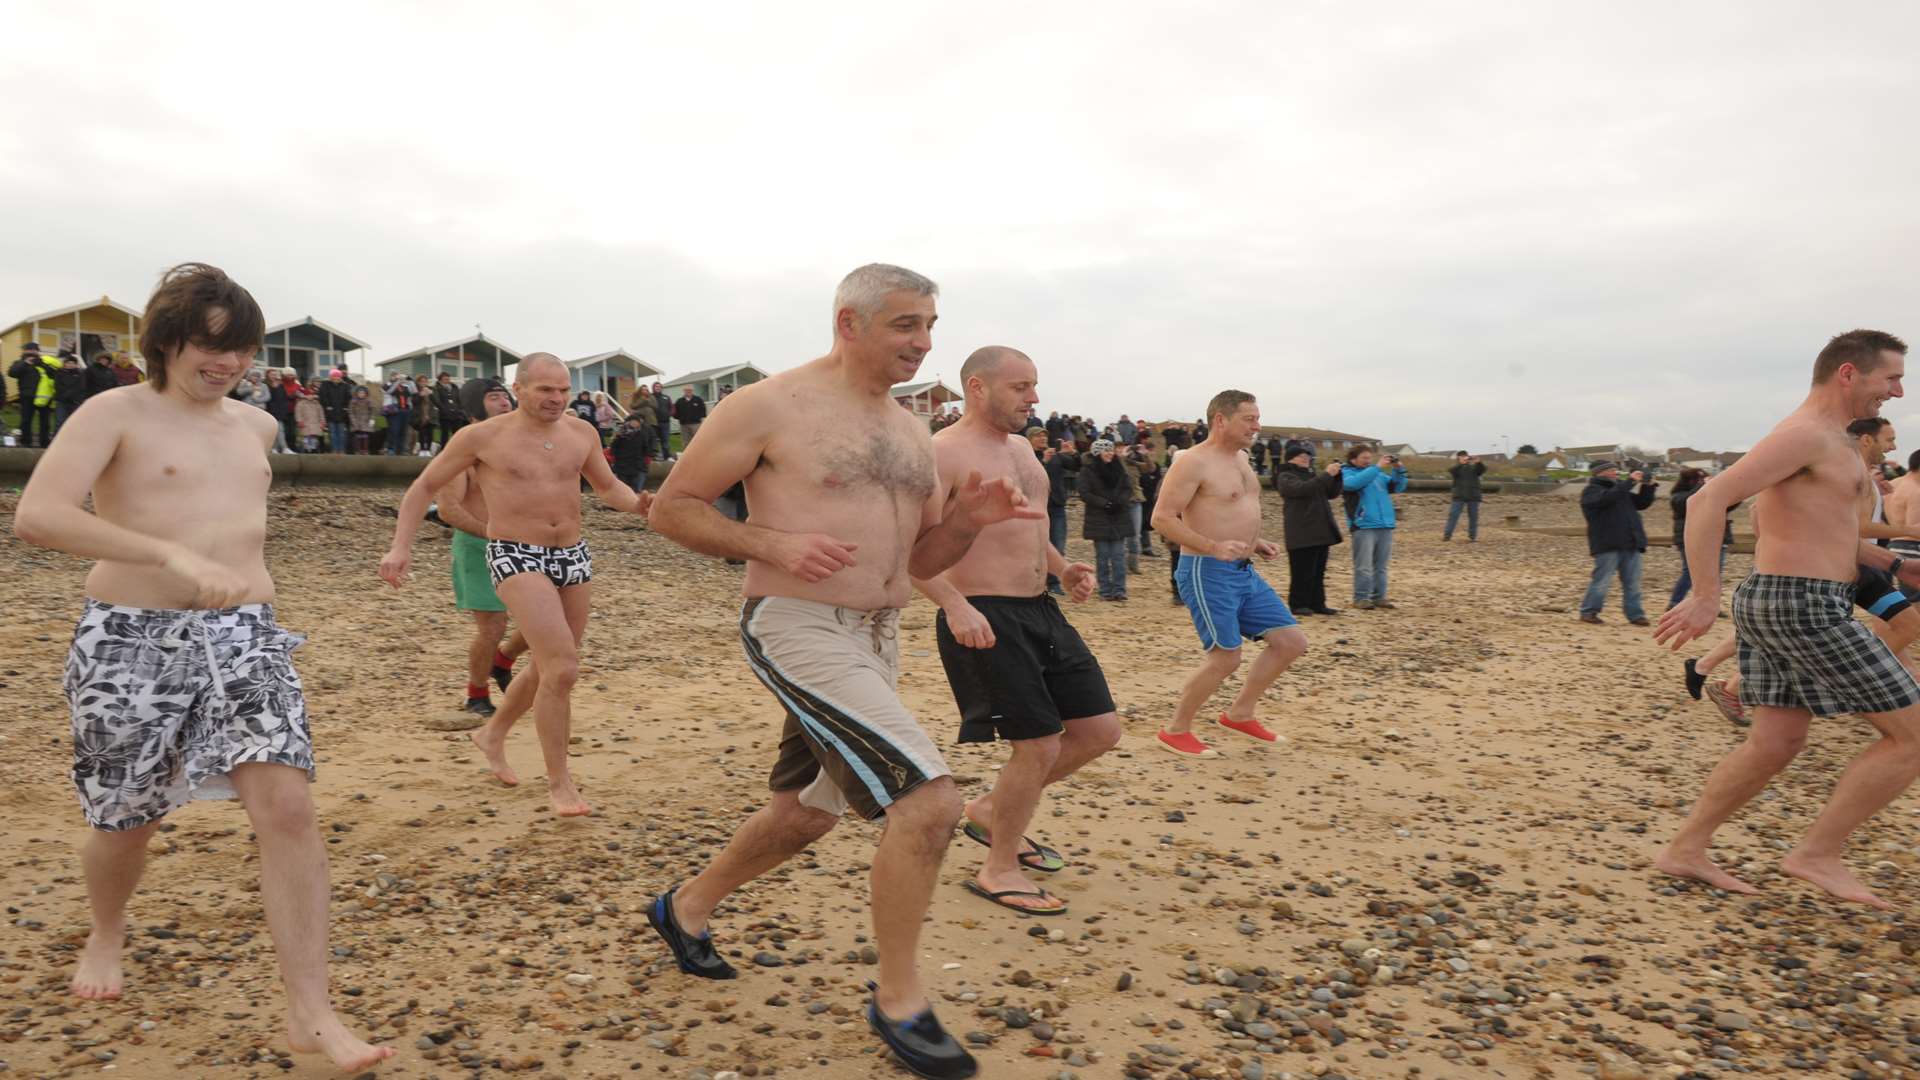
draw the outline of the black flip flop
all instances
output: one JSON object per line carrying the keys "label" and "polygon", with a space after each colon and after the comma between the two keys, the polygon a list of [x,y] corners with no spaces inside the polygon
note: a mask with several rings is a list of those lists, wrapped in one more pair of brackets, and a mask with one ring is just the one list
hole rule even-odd
{"label": "black flip flop", "polygon": [[1059,901],[1056,908],[1034,908],[1008,903],[1006,897],[1045,898],[1050,895],[1043,890],[1013,890],[991,891],[979,885],[976,881],[970,879],[963,885],[968,891],[1006,909],[1022,914],[1037,916],[1053,916],[1066,914],[1068,909],[1065,901]]}
{"label": "black flip flop", "polygon": [[[1066,868],[1067,862],[1057,851],[1039,843],[1028,836],[1022,836],[1023,842],[1031,847],[1032,851],[1024,850],[1017,855],[1017,861],[1027,869],[1044,873],[1055,873]],[[963,833],[970,839],[984,846],[991,847],[991,838],[989,829],[969,819],[963,828]]]}

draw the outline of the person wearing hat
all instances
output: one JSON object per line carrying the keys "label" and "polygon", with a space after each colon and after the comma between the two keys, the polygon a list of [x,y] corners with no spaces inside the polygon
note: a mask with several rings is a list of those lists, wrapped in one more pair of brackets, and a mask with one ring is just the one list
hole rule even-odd
{"label": "person wearing hat", "polygon": [[1338,611],[1327,606],[1325,579],[1331,547],[1343,542],[1330,500],[1341,493],[1343,485],[1341,463],[1330,461],[1323,472],[1315,473],[1313,444],[1293,439],[1284,444],[1283,457],[1275,464],[1273,485],[1283,498],[1283,530],[1289,561],[1289,584],[1288,607],[1297,615],[1338,615]]}
{"label": "person wearing hat", "polygon": [[1590,583],[1579,609],[1580,622],[1602,624],[1599,614],[1605,604],[1615,574],[1621,581],[1623,610],[1631,625],[1650,626],[1644,611],[1641,591],[1642,557],[1648,545],[1640,513],[1652,505],[1658,484],[1639,470],[1634,470],[1623,484],[1620,479],[1620,464],[1606,459],[1592,463],[1590,480],[1580,499],[1587,525],[1587,538],[1594,565]]}
{"label": "person wearing hat", "polygon": [[[21,411],[21,446],[47,446],[51,443],[54,393],[54,375],[59,366],[42,355],[38,342],[28,341],[22,346],[20,355],[7,373],[16,380]],[[36,418],[39,432],[36,444],[32,433]]]}
{"label": "person wearing hat", "polygon": [[1114,441],[1098,437],[1090,445],[1091,460],[1083,466],[1079,479],[1079,489],[1084,507],[1083,536],[1095,544],[1098,593],[1102,600],[1119,601],[1127,599],[1126,539],[1131,532],[1132,482],[1124,462],[1119,460]]}

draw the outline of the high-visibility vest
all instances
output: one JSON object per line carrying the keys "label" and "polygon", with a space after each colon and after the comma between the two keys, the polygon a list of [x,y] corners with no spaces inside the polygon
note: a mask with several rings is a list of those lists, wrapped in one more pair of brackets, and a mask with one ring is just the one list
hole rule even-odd
{"label": "high-visibility vest", "polygon": [[35,392],[34,405],[38,408],[44,408],[51,404],[55,393],[55,374],[61,370],[60,365],[52,362],[43,354],[37,357],[37,365],[40,369],[41,373]]}

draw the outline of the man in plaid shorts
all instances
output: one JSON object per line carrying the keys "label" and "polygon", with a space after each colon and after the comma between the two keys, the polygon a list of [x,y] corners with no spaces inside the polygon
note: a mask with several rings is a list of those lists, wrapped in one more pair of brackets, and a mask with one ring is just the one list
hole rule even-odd
{"label": "man in plaid shorts", "polygon": [[1740,894],[1758,891],[1712,862],[1706,851],[1716,829],[1756,795],[1804,746],[1812,716],[1861,715],[1883,736],[1845,769],[1824,809],[1780,867],[1840,899],[1890,908],[1848,869],[1840,856],[1850,834],[1920,777],[1920,685],[1882,641],[1851,616],[1855,581],[1861,568],[1880,570],[1902,585],[1920,584],[1920,567],[1861,537],[1855,523],[1874,496],[1874,483],[1846,429],[1855,418],[1877,415],[1886,399],[1901,396],[1906,344],[1888,333],[1858,329],[1835,337],[1816,358],[1811,390],[1803,404],[1759,442],[1750,453],[1691,496],[1685,541],[1689,566],[1701,569],[1692,594],[1662,617],[1655,640],[1675,647],[1712,629],[1721,603],[1717,553],[1726,509],[1757,494],[1755,572],[1733,594],[1742,699],[1752,710],[1748,739],[1715,768],[1686,822],[1655,862],[1660,871]]}

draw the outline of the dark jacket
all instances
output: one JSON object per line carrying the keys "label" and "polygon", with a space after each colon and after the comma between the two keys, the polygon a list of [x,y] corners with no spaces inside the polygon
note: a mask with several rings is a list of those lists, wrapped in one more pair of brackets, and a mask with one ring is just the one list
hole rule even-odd
{"label": "dark jacket", "polygon": [[115,389],[119,385],[118,378],[111,365],[97,361],[86,368],[86,391],[89,398],[107,390]]}
{"label": "dark jacket", "polygon": [[683,396],[673,402],[673,418],[683,425],[703,422],[706,416],[707,408],[706,403],[697,394],[690,397]]}
{"label": "dark jacket", "polygon": [[[1684,548],[1688,500],[1705,485],[1697,486],[1677,486],[1670,496],[1673,519],[1673,543],[1676,548]],[[1728,508],[1726,525],[1723,535],[1722,546],[1731,546],[1733,542],[1733,531],[1731,519],[1736,506]]]}
{"label": "dark jacket", "polygon": [[23,356],[12,364],[8,370],[8,375],[17,381],[18,399],[24,406],[33,402],[41,375],[41,366],[36,362],[31,362]]}
{"label": "dark jacket", "polygon": [[1056,451],[1049,461],[1041,451],[1036,451],[1036,458],[1040,460],[1049,480],[1049,488],[1047,504],[1050,508],[1066,506],[1072,487],[1072,482],[1065,471],[1065,456]]}
{"label": "dark jacket", "polygon": [[338,382],[328,379],[318,383],[316,394],[328,423],[346,424],[350,422],[349,408],[351,404],[353,387],[343,380]]}
{"label": "dark jacket", "polygon": [[663,425],[670,422],[673,416],[673,399],[663,392],[652,395],[658,416],[658,422]]}
{"label": "dark jacket", "polygon": [[1130,515],[1132,484],[1124,464],[1117,459],[1106,463],[1095,456],[1082,463],[1079,478],[1079,489],[1084,505],[1083,538],[1091,540],[1123,540],[1132,534]]}
{"label": "dark jacket", "polygon": [[1629,481],[1619,480],[1611,481],[1597,477],[1591,479],[1581,497],[1581,506],[1586,519],[1590,555],[1613,551],[1645,552],[1648,545],[1640,511],[1652,506],[1658,484],[1652,481],[1644,482],[1636,493]]}
{"label": "dark jacket", "polygon": [[1454,501],[1469,502],[1482,502],[1481,477],[1486,471],[1485,463],[1473,463],[1457,463],[1448,469],[1452,479],[1451,496]]}
{"label": "dark jacket", "polygon": [[1329,475],[1283,461],[1275,468],[1274,485],[1283,499],[1284,542],[1288,550],[1339,544],[1344,542],[1329,500],[1341,494],[1344,482],[1341,473]]}
{"label": "dark jacket", "polygon": [[277,420],[284,423],[293,416],[293,404],[283,382],[269,386],[269,397],[266,411]]}
{"label": "dark jacket", "polygon": [[612,468],[617,477],[634,476],[642,471],[647,449],[652,438],[657,438],[657,432],[648,432],[644,426],[637,428],[626,428],[614,437],[611,443],[611,450],[613,455]]}
{"label": "dark jacket", "polygon": [[78,368],[63,367],[54,374],[55,383],[54,402],[71,407],[76,407],[86,399],[86,371]]}
{"label": "dark jacket", "polygon": [[438,411],[440,424],[450,427],[464,426],[468,419],[464,407],[460,400],[458,384],[448,383],[435,383],[433,395]]}

